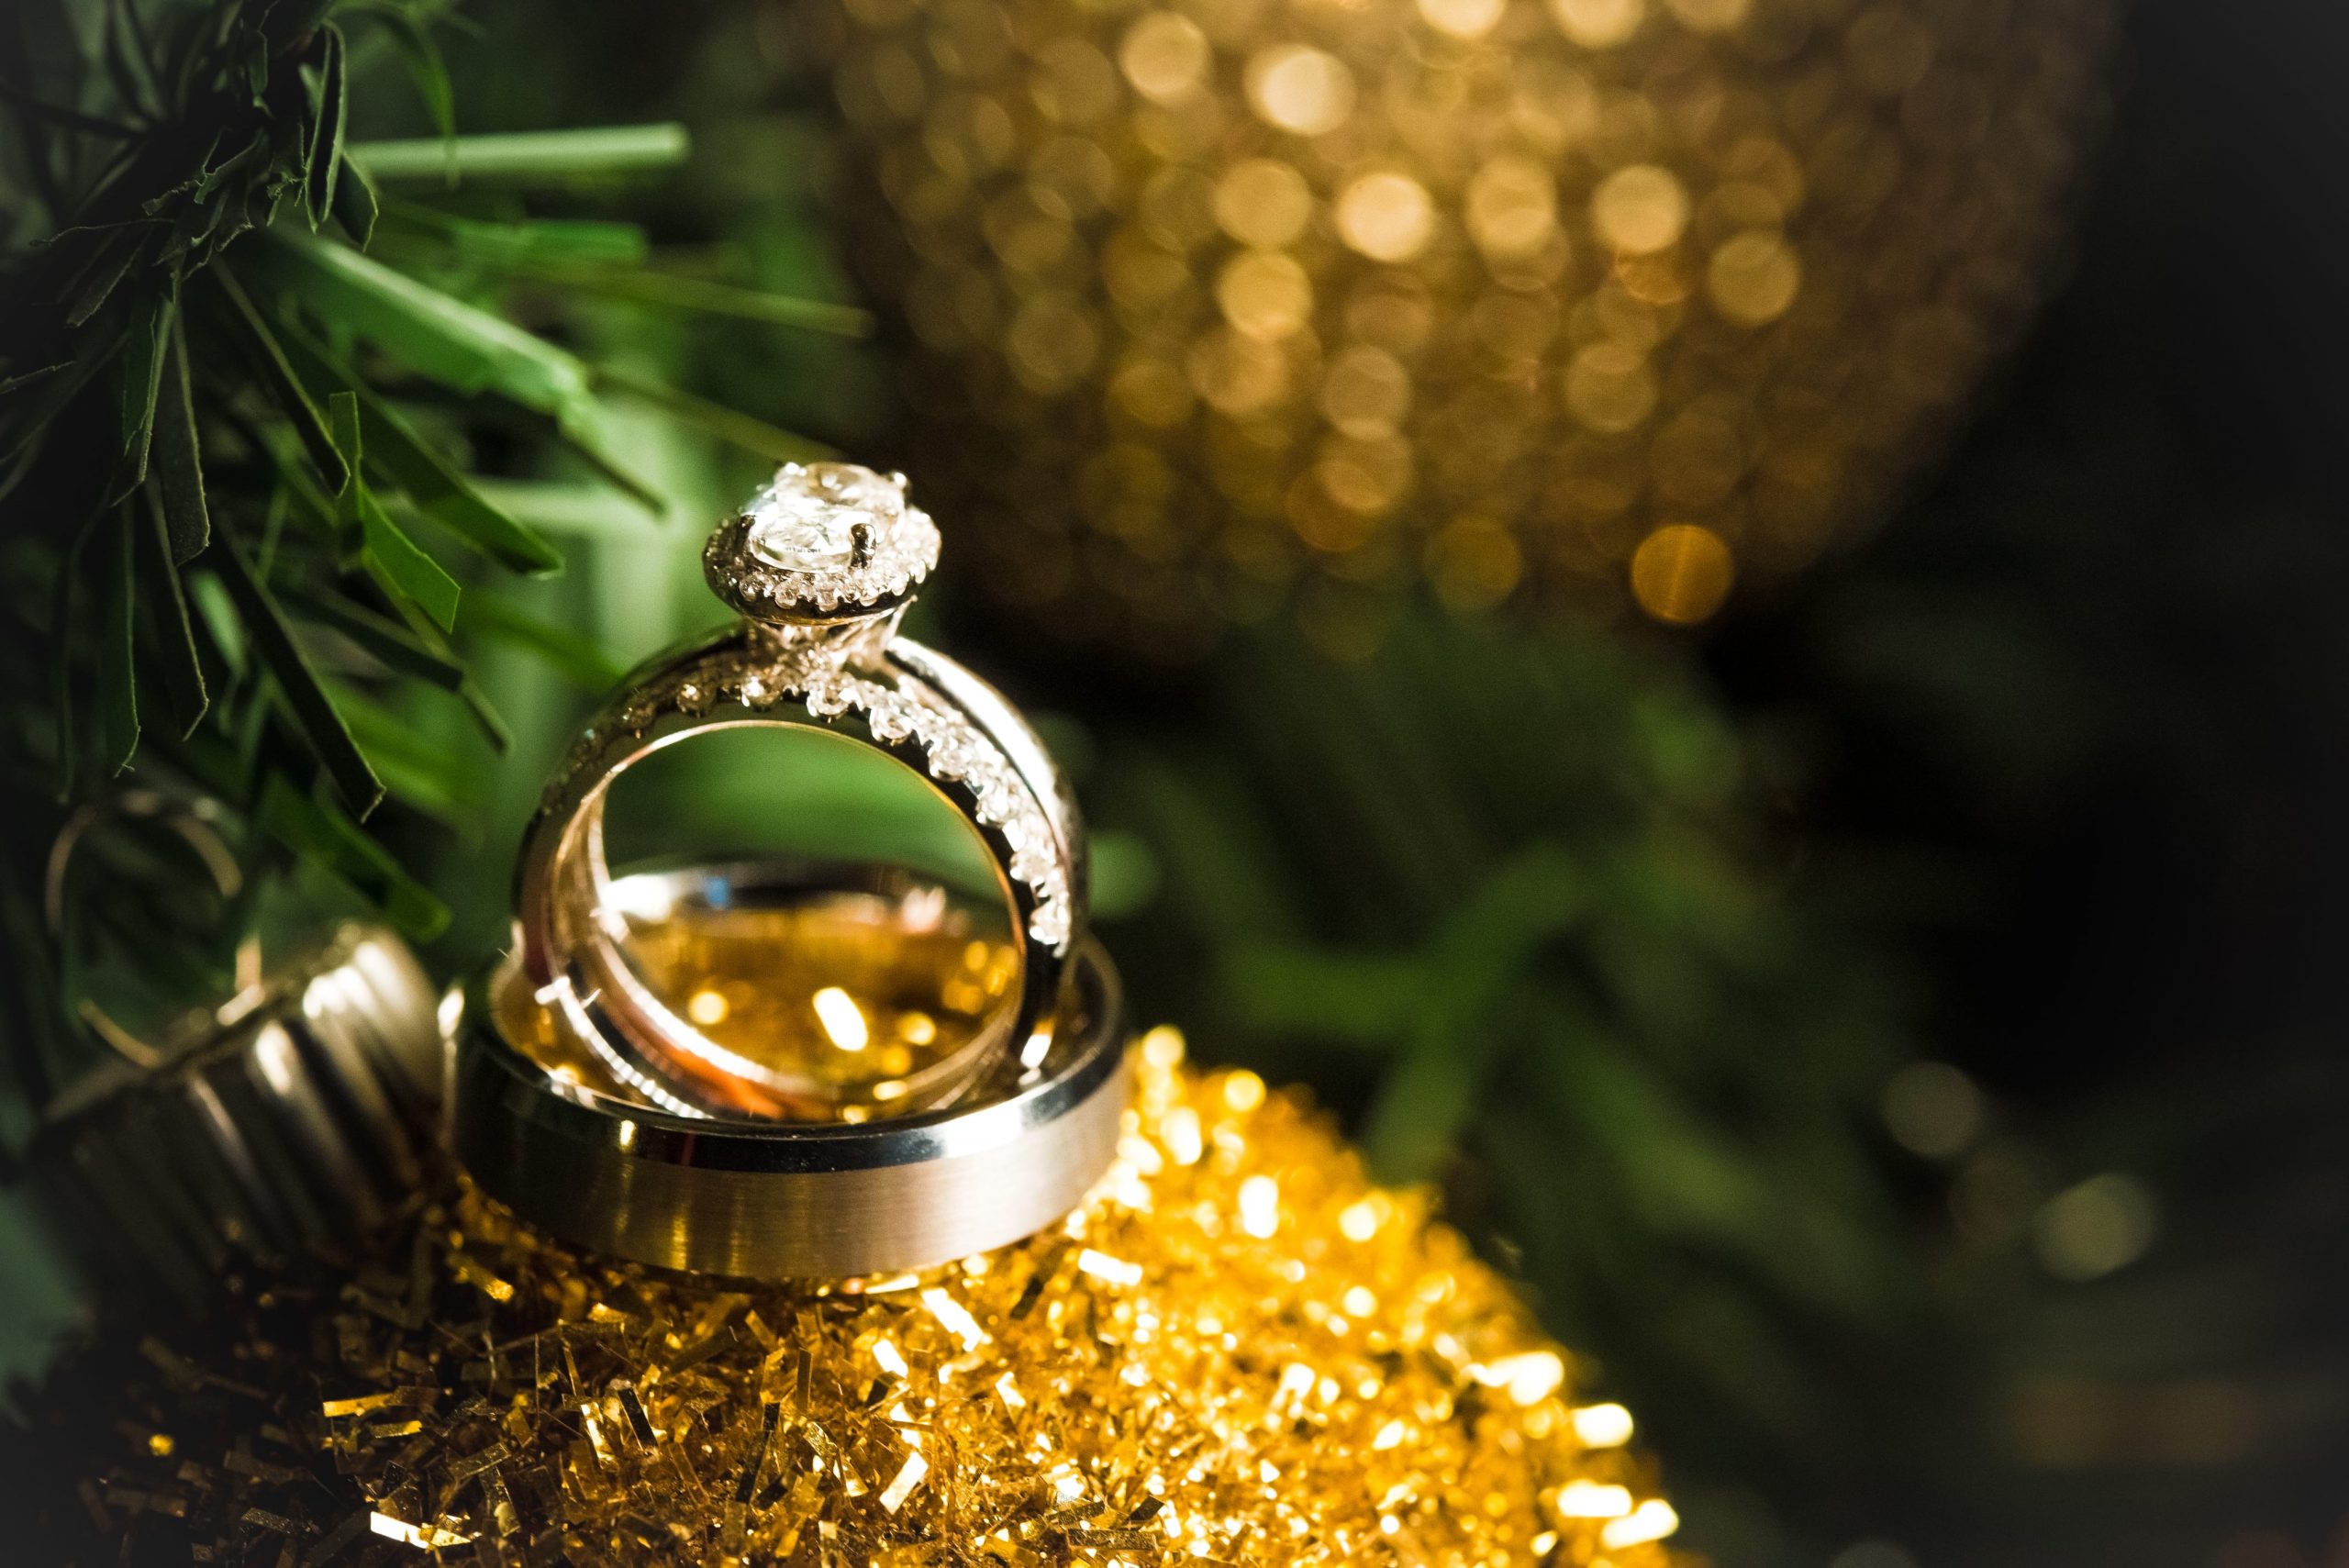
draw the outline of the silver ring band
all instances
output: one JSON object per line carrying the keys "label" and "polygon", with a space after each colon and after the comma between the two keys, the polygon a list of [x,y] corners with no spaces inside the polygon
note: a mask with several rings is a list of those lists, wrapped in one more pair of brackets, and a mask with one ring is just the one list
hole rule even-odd
{"label": "silver ring band", "polygon": [[495,1025],[486,975],[470,990],[453,1024],[452,1146],[484,1191],[562,1240],[659,1267],[756,1278],[844,1277],[921,1269],[1008,1244],[1046,1228],[1076,1207],[1113,1159],[1128,1095],[1121,997],[1114,970],[1097,944],[1087,942],[1074,952],[1065,998],[1042,1060],[1003,1090],[965,1106],[854,1124],[807,1125],[689,1117],[629,1104],[559,1079],[506,1040]]}
{"label": "silver ring band", "polygon": [[1087,864],[1075,803],[1037,734],[1000,693],[954,662],[896,633],[904,607],[937,557],[938,535],[927,515],[905,504],[903,480],[839,464],[786,467],[744,513],[717,529],[704,555],[711,586],[747,619],[651,663],[583,730],[526,829],[516,877],[517,944],[533,989],[581,1024],[592,1002],[612,1029],[596,1036],[604,1062],[640,1094],[676,1114],[821,1118],[842,1106],[841,1089],[746,1061],[632,985],[615,948],[627,935],[612,900],[603,842],[603,807],[613,782],[645,756],[700,733],[743,727],[814,728],[873,747],[914,772],[959,814],[985,846],[1012,918],[1021,963],[1019,1002],[997,1029],[913,1082],[891,1085],[906,1107],[951,1104],[991,1061],[1018,1051],[1059,1006],[1069,955],[1085,936]]}
{"label": "silver ring band", "polygon": [[[616,984],[609,878],[602,846],[603,806],[612,783],[645,756],[696,735],[730,728],[814,728],[832,734],[841,706],[864,713],[872,746],[915,772],[981,833],[1015,923],[1022,961],[1019,1002],[999,1030],[910,1103],[944,1103],[992,1056],[1020,1046],[1058,1005],[1067,953],[1077,938],[1085,867],[1074,808],[1031,728],[993,688],[944,657],[901,638],[865,651],[859,665],[843,669],[763,628],[740,624],[663,659],[588,728],[526,831],[516,877],[518,949],[533,988],[603,999],[617,1029],[609,1045],[627,1049],[645,1092],[681,1115],[738,1108],[710,1103],[703,1065],[724,1078],[756,1080],[740,1061],[689,1025]],[[788,1106],[807,1086],[773,1081],[758,1085]],[[720,703],[740,710],[729,717],[711,712]]]}

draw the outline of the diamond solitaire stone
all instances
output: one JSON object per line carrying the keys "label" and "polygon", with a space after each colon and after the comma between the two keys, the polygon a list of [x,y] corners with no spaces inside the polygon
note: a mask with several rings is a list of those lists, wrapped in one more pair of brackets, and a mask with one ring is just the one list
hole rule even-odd
{"label": "diamond solitaire stone", "polygon": [[759,562],[780,570],[814,573],[843,573],[864,564],[871,556],[878,536],[891,528],[904,509],[903,493],[896,482],[858,466],[828,462],[787,467],[744,508],[750,524],[744,541],[748,552]]}

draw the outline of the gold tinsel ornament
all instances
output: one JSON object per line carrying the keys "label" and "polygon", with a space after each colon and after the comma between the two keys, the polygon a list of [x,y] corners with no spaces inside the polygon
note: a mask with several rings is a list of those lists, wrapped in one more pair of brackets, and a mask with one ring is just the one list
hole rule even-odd
{"label": "gold tinsel ornament", "polygon": [[1136,1047],[1140,1086],[1116,1167],[1082,1210],[1041,1237],[928,1273],[816,1286],[751,1286],[608,1265],[546,1243],[473,1194],[424,1216],[413,1245],[328,1295],[265,1299],[227,1350],[195,1358],[150,1341],[139,1377],[101,1413],[111,1452],[46,1504],[86,1515],[103,1562],[462,1563],[944,1565],[1061,1564],[1562,1564],[1661,1568],[1676,1517],[1627,1443],[1632,1423],[1619,1405],[1576,1405],[1572,1363],[1418,1195],[1380,1190],[1306,1105],[1243,1072],[1201,1073],[1183,1064],[1180,1038],[1159,1029]]}
{"label": "gold tinsel ornament", "polygon": [[1041,626],[1176,658],[1300,596],[1310,627],[1356,595],[1423,578],[1456,606],[1527,596],[1637,604],[1672,623],[1712,614],[1740,571],[1785,572],[1883,501],[2032,308],[2099,93],[2110,0],[811,0],[870,185],[856,250],[918,342],[903,383],[920,411],[928,481],[981,539],[987,583]]}

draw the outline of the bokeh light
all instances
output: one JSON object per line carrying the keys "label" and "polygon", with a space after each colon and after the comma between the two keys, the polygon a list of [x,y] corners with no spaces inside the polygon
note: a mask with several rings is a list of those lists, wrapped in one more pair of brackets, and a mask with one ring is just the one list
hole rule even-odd
{"label": "bokeh light", "polygon": [[1914,1153],[1932,1159],[1948,1159],[1962,1153],[1982,1129],[1987,1109],[1980,1091],[1965,1073],[1946,1063],[1922,1061],[1904,1068],[1887,1084],[1881,1106],[1887,1129],[1898,1142]]}
{"label": "bokeh light", "polygon": [[2057,1278],[2078,1282],[2099,1278],[2138,1260],[2153,1242],[2157,1228],[2157,1209],[2153,1196],[2138,1180],[2121,1173],[2109,1173],[2090,1177],[2050,1199],[2033,1218],[2032,1240],[2042,1264]]}
{"label": "bokeh light", "polygon": [[1289,7],[1198,0],[1150,8],[1039,0],[807,0],[874,201],[852,204],[869,283],[901,306],[916,342],[903,382],[919,417],[925,484],[973,541],[987,587],[1041,628],[1178,659],[1305,597],[1308,627],[1417,582],[1460,607],[1561,599],[1691,625],[1716,614],[1734,588],[1798,568],[1872,512],[1916,463],[2032,306],[2099,95],[2110,0],[1312,0]]}

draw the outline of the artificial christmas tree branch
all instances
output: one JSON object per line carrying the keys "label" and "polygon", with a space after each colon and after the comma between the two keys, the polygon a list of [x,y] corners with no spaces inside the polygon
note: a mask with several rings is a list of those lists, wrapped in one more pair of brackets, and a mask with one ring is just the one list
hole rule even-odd
{"label": "artificial christmas tree branch", "polygon": [[[449,84],[433,37],[440,5],[300,0],[83,5],[48,0],[0,22],[0,541],[10,573],[0,623],[13,674],[0,703],[8,748],[0,790],[12,822],[1,901],[16,941],[0,1028],[33,1105],[83,1051],[49,978],[74,934],[48,928],[34,897],[47,848],[64,815],[135,770],[144,783],[220,799],[242,817],[249,872],[321,867],[360,890],[415,936],[437,930],[447,911],[364,827],[379,807],[445,815],[448,793],[381,701],[410,686],[446,691],[499,743],[505,734],[452,640],[478,569],[543,574],[562,566],[556,548],[477,483],[476,437],[492,437],[501,472],[532,477],[564,467],[659,507],[615,447],[602,395],[611,385],[759,450],[791,445],[787,434],[634,375],[622,382],[502,314],[508,277],[687,309],[728,308],[790,328],[860,331],[855,313],[652,271],[645,235],[632,225],[522,219],[513,192],[679,162],[687,142],[677,126],[609,128],[471,141],[454,136]],[[403,61],[440,138],[369,147],[347,135],[377,52]],[[499,183],[498,220],[440,209],[471,180]],[[146,939],[200,947],[209,933],[130,922]],[[399,241],[369,255],[379,224]],[[411,192],[388,206],[376,179]]]}

